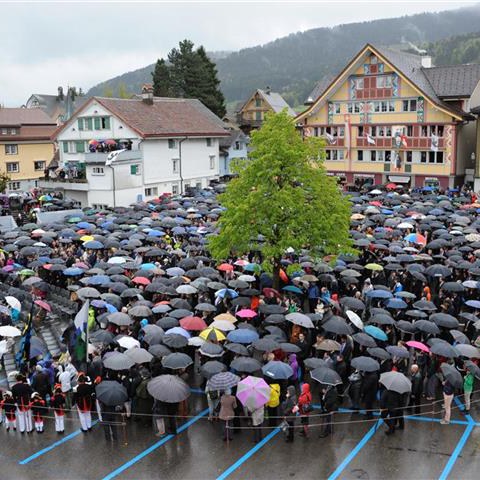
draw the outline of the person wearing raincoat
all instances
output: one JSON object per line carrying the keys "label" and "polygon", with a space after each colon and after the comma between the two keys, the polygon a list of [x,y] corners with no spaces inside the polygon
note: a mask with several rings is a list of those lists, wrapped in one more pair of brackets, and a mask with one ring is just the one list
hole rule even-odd
{"label": "person wearing raincoat", "polygon": [[303,383],[301,389],[301,393],[298,400],[298,404],[300,416],[300,421],[303,428],[299,434],[305,437],[308,437],[309,423],[309,415],[311,411],[312,407],[311,408],[312,396],[310,390],[310,385],[307,383]]}

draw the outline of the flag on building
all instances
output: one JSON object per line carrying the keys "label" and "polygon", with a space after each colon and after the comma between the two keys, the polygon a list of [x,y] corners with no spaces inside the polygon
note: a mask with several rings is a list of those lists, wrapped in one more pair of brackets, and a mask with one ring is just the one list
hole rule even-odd
{"label": "flag on building", "polygon": [[105,165],[107,166],[111,166],[111,164],[115,161],[119,154],[127,150],[125,149],[121,149],[109,153],[106,160]]}
{"label": "flag on building", "polygon": [[327,132],[325,132],[325,135],[330,145],[332,145],[336,144],[336,138],[332,135]]}
{"label": "flag on building", "polygon": [[345,116],[344,114],[345,130],[345,141],[346,153],[345,158],[349,160],[351,160],[351,122],[350,115],[346,114]]}
{"label": "flag on building", "polygon": [[367,134],[366,137],[368,143],[372,145],[376,145],[376,141],[375,140],[371,135]]}
{"label": "flag on building", "polygon": [[87,356],[88,331],[89,323],[89,301],[87,300],[84,304],[80,310],[76,315],[74,321],[76,338],[75,342],[74,353],[77,361],[81,362],[86,360]]}
{"label": "flag on building", "polygon": [[33,316],[31,311],[28,317],[28,319],[26,323],[22,332],[22,336],[19,349],[15,357],[16,363],[20,367],[26,363],[30,360],[30,348],[32,331],[33,323]]}
{"label": "flag on building", "polygon": [[408,144],[407,143],[407,139],[406,135],[402,134],[401,137],[401,143],[404,148],[407,148]]}
{"label": "flag on building", "polygon": [[439,151],[438,150],[439,144],[439,137],[432,133],[431,138],[431,145],[430,149],[435,152]]}

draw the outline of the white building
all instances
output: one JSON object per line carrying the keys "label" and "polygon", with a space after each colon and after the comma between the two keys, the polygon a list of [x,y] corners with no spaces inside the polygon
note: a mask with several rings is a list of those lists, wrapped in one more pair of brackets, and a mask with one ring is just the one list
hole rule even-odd
{"label": "white building", "polygon": [[[184,192],[187,187],[205,187],[213,180],[219,178],[219,140],[230,135],[224,128],[222,121],[196,99],[157,98],[148,90],[142,94],[142,98],[120,99],[93,97],[88,101],[62,126],[58,129],[56,138],[60,151],[57,178],[39,182],[39,187],[48,190],[63,190],[65,195],[80,202],[84,206],[127,206],[142,199],[150,199],[167,192],[175,194]],[[106,162],[109,152],[95,151],[96,144],[103,146],[111,144],[111,149],[123,149],[112,162]]]}
{"label": "white building", "polygon": [[241,130],[231,130],[229,137],[220,139],[220,150],[219,159],[220,157],[219,173],[221,177],[232,174],[231,167],[231,161],[238,159],[246,159],[248,155],[248,151],[249,137],[244,134]]}

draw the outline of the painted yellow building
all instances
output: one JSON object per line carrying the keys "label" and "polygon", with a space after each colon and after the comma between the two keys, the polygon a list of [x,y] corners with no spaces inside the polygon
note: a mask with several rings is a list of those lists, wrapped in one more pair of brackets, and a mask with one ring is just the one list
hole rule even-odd
{"label": "painted yellow building", "polygon": [[270,112],[278,113],[284,109],[293,117],[295,117],[296,113],[287,103],[279,93],[272,92],[268,86],[265,90],[257,89],[240,108],[236,111],[237,122],[242,130],[247,134],[253,129],[259,129],[263,123],[266,114]]}
{"label": "painted yellow building", "polygon": [[0,108],[0,171],[8,174],[11,180],[8,185],[8,191],[27,191],[36,186],[36,181],[44,176],[44,172],[54,155],[54,143],[51,138],[56,128],[56,123],[42,111],[38,109],[12,108]]}
{"label": "painted yellow building", "polygon": [[328,139],[326,169],[341,178],[344,183],[360,185],[364,183],[381,184],[392,182],[412,187],[435,186],[450,188],[463,182],[472,156],[466,145],[470,136],[474,137],[474,119],[468,112],[468,99],[480,77],[480,65],[460,66],[454,72],[447,67],[432,67],[429,58],[378,47],[366,45],[333,81],[320,83],[312,93],[309,108],[295,119],[302,128],[305,136],[322,136]]}

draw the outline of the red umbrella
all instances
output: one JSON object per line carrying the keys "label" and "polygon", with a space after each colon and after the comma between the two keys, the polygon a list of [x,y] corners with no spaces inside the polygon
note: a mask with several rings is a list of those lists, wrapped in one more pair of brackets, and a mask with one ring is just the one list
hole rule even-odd
{"label": "red umbrella", "polygon": [[276,290],[272,288],[264,288],[263,290],[263,294],[267,297],[271,298],[275,297],[279,298],[281,297],[280,293]]}
{"label": "red umbrella", "polygon": [[136,277],[132,279],[132,282],[136,284],[143,285],[148,285],[151,283],[150,280],[144,277]]}
{"label": "red umbrella", "polygon": [[43,267],[44,269],[49,270],[51,269],[52,265],[53,264],[44,264]]}
{"label": "red umbrella", "polygon": [[397,188],[397,185],[394,183],[389,183],[384,187],[389,190],[393,190]]}
{"label": "red umbrella", "polygon": [[199,331],[203,330],[207,328],[207,324],[206,323],[202,318],[195,316],[189,316],[182,318],[180,321],[180,326],[186,330],[193,331]]}
{"label": "red umbrella", "polygon": [[51,308],[49,304],[47,302],[40,300],[35,300],[34,303],[48,312],[51,312]]}
{"label": "red umbrella", "polygon": [[234,269],[233,265],[227,263],[223,263],[216,268],[221,271],[228,272],[233,271]]}

